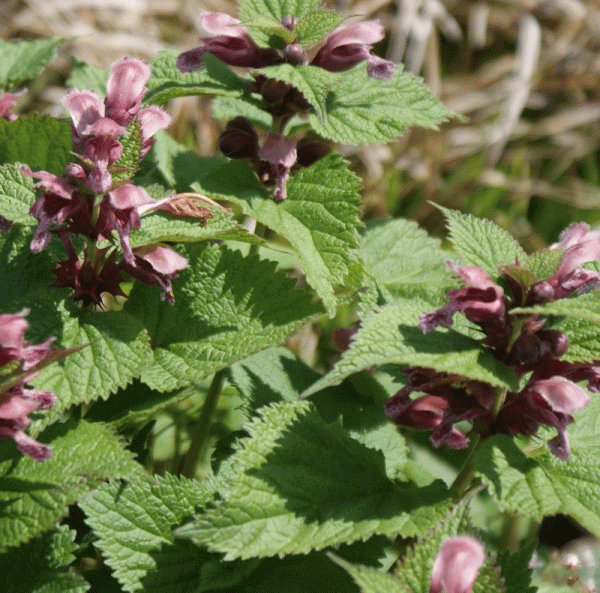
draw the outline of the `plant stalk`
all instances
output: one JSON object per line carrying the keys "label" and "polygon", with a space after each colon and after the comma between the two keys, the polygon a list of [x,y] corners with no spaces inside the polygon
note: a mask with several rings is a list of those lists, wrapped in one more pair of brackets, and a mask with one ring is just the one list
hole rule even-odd
{"label": "plant stalk", "polygon": [[471,484],[473,479],[474,472],[474,468],[472,464],[472,459],[478,447],[480,439],[480,435],[476,433],[471,439],[467,456],[463,465],[449,489],[456,489],[461,497],[464,494]]}

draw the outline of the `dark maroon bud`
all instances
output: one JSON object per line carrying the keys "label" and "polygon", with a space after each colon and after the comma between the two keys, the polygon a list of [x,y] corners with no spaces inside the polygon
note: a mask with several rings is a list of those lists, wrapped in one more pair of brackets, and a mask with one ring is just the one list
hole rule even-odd
{"label": "dark maroon bud", "polygon": [[250,121],[242,116],[238,116],[227,123],[225,131],[221,135],[219,139],[219,148],[227,157],[236,159],[249,158],[256,156],[258,149],[258,137]]}
{"label": "dark maroon bud", "polygon": [[308,62],[308,58],[306,53],[298,43],[293,43],[286,46],[284,52],[285,58],[287,62],[293,65],[306,65]]}
{"label": "dark maroon bud", "polygon": [[293,106],[296,111],[305,111],[303,112],[309,111],[311,106],[302,93],[297,90],[298,89],[293,88],[292,91],[291,102]]}
{"label": "dark maroon bud", "polygon": [[331,147],[324,143],[311,138],[304,138],[297,143],[297,161],[302,167],[307,167],[325,156],[331,151]]}
{"label": "dark maroon bud", "polygon": [[290,16],[287,15],[282,18],[281,23],[284,27],[292,31],[298,21],[298,17]]}
{"label": "dark maroon bud", "polygon": [[541,356],[543,348],[541,340],[536,336],[532,334],[523,334],[518,337],[513,346],[513,350],[519,360],[524,363],[529,363],[535,361]]}
{"label": "dark maroon bud", "polygon": [[268,106],[275,106],[282,103],[289,87],[287,83],[273,79],[267,79],[263,85],[261,91],[263,99]]}
{"label": "dark maroon bud", "polygon": [[544,281],[534,285],[531,289],[531,293],[533,296],[535,303],[545,303],[549,302],[553,300],[555,295],[553,287],[548,282]]}
{"label": "dark maroon bud", "polygon": [[569,346],[569,339],[562,331],[549,329],[547,330],[542,330],[537,334],[540,339],[547,343],[553,356],[559,357],[565,354]]}

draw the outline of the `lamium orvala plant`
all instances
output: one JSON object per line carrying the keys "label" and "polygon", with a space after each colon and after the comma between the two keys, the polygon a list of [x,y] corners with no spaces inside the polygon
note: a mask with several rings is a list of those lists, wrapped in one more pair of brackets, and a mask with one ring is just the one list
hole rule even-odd
{"label": "lamium orvala plant", "polygon": [[[457,115],[446,109],[419,79],[378,55],[384,25],[324,9],[317,0],[240,0],[238,16],[200,11],[198,47],[165,51],[148,62],[125,56],[105,70],[75,59],[62,101],[64,118],[19,112],[19,100],[64,39],[0,43],[0,277],[0,558],[5,592],[201,592],[532,593],[532,562],[542,518],[560,513],[571,517],[592,534],[600,537],[600,233],[579,222],[568,226],[553,245],[530,254],[493,222],[440,207],[447,221],[449,243],[444,246],[408,219],[360,220],[360,180],[335,146],[390,143],[414,126],[432,128]],[[219,133],[218,153],[204,158],[169,135],[170,99],[208,94]],[[304,327],[328,328],[340,348],[312,366],[285,342]]]}

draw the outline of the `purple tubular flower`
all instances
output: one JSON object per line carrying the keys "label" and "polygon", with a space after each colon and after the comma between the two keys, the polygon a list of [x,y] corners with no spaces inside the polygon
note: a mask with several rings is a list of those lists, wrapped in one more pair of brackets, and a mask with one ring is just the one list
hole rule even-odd
{"label": "purple tubular flower", "polygon": [[16,106],[17,99],[21,98],[27,91],[27,89],[23,89],[16,93],[10,93],[6,92],[0,95],[0,117],[5,119],[9,121],[14,121],[19,117],[15,114],[9,114],[8,111]]}
{"label": "purple tubular flower", "polygon": [[140,158],[144,157],[150,149],[154,141],[151,137],[158,131],[165,128],[169,125],[171,118],[169,114],[162,109],[156,106],[150,106],[139,111],[138,118],[141,127],[142,143],[140,154]]}
{"label": "purple tubular flower", "polygon": [[204,46],[181,53],[177,59],[177,68],[183,72],[189,72],[203,68],[204,64],[202,58],[205,53],[209,53],[230,66],[249,67],[256,68],[281,62],[281,59],[274,50],[259,48],[254,42],[244,26],[236,26],[240,21],[224,13],[212,13],[200,11],[198,15],[199,26],[212,36],[203,38]]}
{"label": "purple tubular flower", "polygon": [[87,178],[86,185],[93,193],[104,193],[110,190],[112,183],[112,176],[108,170],[109,165],[119,160],[123,151],[123,147],[121,143],[110,135],[99,135],[86,141],[83,158],[91,160],[95,165]]}
{"label": "purple tubular flower", "polygon": [[276,181],[276,187],[272,195],[277,202],[287,198],[286,183],[290,176],[290,170],[297,160],[296,142],[292,139],[286,137],[282,135],[269,132],[259,153],[260,159],[269,163]]}
{"label": "purple tubular flower", "polygon": [[142,99],[147,90],[145,85],[151,74],[149,66],[143,60],[126,58],[116,63],[112,68],[107,84],[107,92],[105,100],[106,116],[122,126],[128,125],[140,109]]}
{"label": "purple tubular flower", "polygon": [[420,316],[419,328],[423,333],[427,333],[439,326],[451,328],[453,315],[458,312],[462,313],[473,322],[480,324],[488,323],[503,324],[505,316],[504,292],[502,288],[493,282],[490,276],[481,268],[474,266],[462,266],[456,267],[448,260],[446,264],[459,275],[466,287],[462,289],[449,291],[446,295],[452,298],[450,302],[437,310]]}
{"label": "purple tubular flower", "polygon": [[370,54],[373,44],[384,38],[384,26],[378,21],[367,21],[336,29],[330,35],[325,44],[316,55],[311,64],[333,72],[344,71],[363,61],[367,61],[367,73],[371,77],[383,80],[388,80],[394,75],[395,65],[391,62]]}
{"label": "purple tubular flower", "polygon": [[447,539],[442,544],[433,565],[429,593],[471,593],[480,568],[485,558],[484,549],[478,541],[469,536],[455,536]]}

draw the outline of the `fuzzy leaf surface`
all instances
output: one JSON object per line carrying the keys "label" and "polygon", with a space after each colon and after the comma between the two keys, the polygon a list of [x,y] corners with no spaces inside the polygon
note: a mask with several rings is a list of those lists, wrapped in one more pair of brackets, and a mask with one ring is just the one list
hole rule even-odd
{"label": "fuzzy leaf surface", "polygon": [[326,10],[314,10],[304,15],[295,25],[293,31],[297,39],[298,44],[302,46],[309,45],[318,41],[331,33],[346,17],[346,15],[332,11]]}
{"label": "fuzzy leaf surface", "polygon": [[466,264],[481,267],[495,280],[499,279],[498,265],[503,264],[514,264],[517,258],[521,264],[527,259],[527,255],[517,242],[508,232],[486,219],[480,219],[468,214],[463,214],[457,211],[447,209],[437,206],[446,216],[451,240],[456,250]]}
{"label": "fuzzy leaf surface", "polygon": [[600,325],[572,317],[565,317],[557,324],[551,328],[564,332],[567,336],[569,340],[569,346],[567,352],[560,359],[569,362],[576,362],[580,361],[591,362],[595,360],[600,360]]}
{"label": "fuzzy leaf surface", "polygon": [[572,455],[568,461],[559,460],[547,451],[538,457],[528,458],[509,437],[500,435],[489,438],[476,454],[474,462],[477,474],[487,483],[493,496],[501,509],[540,519],[545,516],[561,513],[570,515],[594,534],[600,534],[600,502],[595,494],[600,486],[600,462],[597,452],[600,445],[600,400],[593,397],[586,408],[573,414],[577,422],[568,429]]}
{"label": "fuzzy leaf surface", "polygon": [[238,204],[246,215],[251,216],[289,241],[299,257],[308,282],[314,288],[330,316],[335,310],[334,287],[343,283],[344,277],[351,260],[351,253],[358,245],[357,227],[361,224],[358,218],[359,188],[358,180],[338,154],[331,153],[311,166],[294,175],[287,183],[288,198],[277,204],[269,196],[248,166],[244,163],[232,161],[215,169],[194,186],[197,191],[222,198]]}
{"label": "fuzzy leaf surface", "polygon": [[34,225],[37,223],[36,219],[29,214],[29,209],[33,204],[37,196],[35,190],[33,189],[34,181],[31,177],[26,176],[21,173],[18,166],[10,164],[5,164],[0,167],[0,215],[13,222],[28,225]]}
{"label": "fuzzy leaf surface", "polygon": [[205,68],[191,72],[181,72],[176,65],[176,60],[180,52],[170,49],[162,52],[155,58],[149,62],[151,76],[146,85],[149,89],[144,97],[144,103],[161,103],[173,98],[185,96],[208,94],[212,95],[239,96],[244,93],[244,85],[249,81],[237,75],[223,63],[209,54],[205,54],[204,58]]}
{"label": "fuzzy leaf surface", "polygon": [[361,593],[412,593],[394,575],[366,566],[354,565],[330,553],[330,558],[347,571],[352,577],[355,583],[359,586]]}
{"label": "fuzzy leaf surface", "polygon": [[246,427],[251,437],[242,441],[242,448],[234,455],[233,466],[239,469],[230,480],[231,490],[227,499],[178,530],[176,535],[207,545],[211,551],[224,552],[226,560],[303,553],[342,543],[365,539],[375,534],[411,536],[425,531],[430,524],[443,515],[448,504],[446,488],[439,481],[421,489],[406,483],[397,485],[386,476],[383,455],[351,439],[339,424],[326,425],[309,402],[282,403],[263,408],[260,412],[261,418]]}
{"label": "fuzzy leaf surface", "polygon": [[67,39],[63,37],[54,36],[49,38],[30,41],[11,42],[0,39],[0,90],[2,87],[13,90],[27,80],[32,78],[45,67],[48,62],[55,56],[57,47]]}
{"label": "fuzzy leaf surface", "polygon": [[77,546],[74,542],[76,532],[71,530],[65,525],[61,525],[55,530],[45,533],[41,537],[35,538],[17,548],[13,548],[0,556],[0,569],[2,576],[4,593],[85,593],[90,587],[89,583],[67,571],[67,567],[76,558],[73,554]]}
{"label": "fuzzy leaf surface", "polygon": [[516,388],[516,380],[510,368],[504,365],[473,340],[453,329],[447,330],[438,330],[424,334],[417,328],[419,314],[427,310],[428,306],[424,301],[400,299],[394,304],[385,305],[377,309],[363,320],[362,326],[355,335],[348,349],[330,372],[305,392],[304,396],[312,394],[327,386],[336,384],[357,371],[389,363],[416,365],[434,369],[438,371],[461,375],[471,379],[488,382],[494,386]]}
{"label": "fuzzy leaf surface", "polygon": [[397,65],[395,75],[388,81],[375,80],[367,75],[365,63],[362,63],[343,73],[340,83],[332,88],[328,94],[325,103],[325,118],[323,122],[317,113],[310,113],[310,122],[316,132],[326,138],[345,144],[382,143],[389,142],[404,134],[409,127],[415,125],[435,129],[438,124],[456,116],[440,103],[422,82],[411,74],[401,71],[401,65]]}
{"label": "fuzzy leaf surface", "polygon": [[239,7],[241,18],[243,20],[249,19],[256,15],[273,16],[278,22],[285,16],[291,16],[300,17],[304,16],[307,12],[321,8],[321,4],[320,0],[241,0]]}
{"label": "fuzzy leaf surface", "polygon": [[564,255],[564,250],[560,249],[547,249],[535,252],[523,263],[523,267],[534,274],[538,280],[545,280],[553,276],[560,264]]}
{"label": "fuzzy leaf surface", "polygon": [[50,427],[38,437],[40,441],[53,447],[51,457],[42,463],[21,455],[10,440],[0,441],[0,505],[0,550],[14,546],[50,528],[68,512],[68,506],[104,479],[139,478],[144,476],[143,470],[123,444],[106,426],[82,420],[56,424]]}
{"label": "fuzzy leaf surface", "polygon": [[572,317],[600,325],[600,291],[592,291],[580,296],[562,299],[542,305],[527,307],[520,307],[512,309],[510,313],[536,314]]}
{"label": "fuzzy leaf surface", "polygon": [[255,257],[245,257],[239,252],[222,247],[192,246],[187,252],[188,266],[173,283],[175,298],[174,306],[156,299],[156,288],[139,283],[135,284],[125,308],[140,319],[150,334],[154,352],[154,364],[142,373],[142,380],[151,387],[160,391],[172,390],[201,380],[210,374],[262,349],[282,342],[296,331],[308,317],[321,311],[319,305],[310,305],[310,296],[294,288],[294,281],[275,271],[275,263]]}
{"label": "fuzzy leaf surface", "polygon": [[87,517],[86,522],[99,538],[95,544],[102,552],[106,562],[125,591],[132,592],[140,590],[157,593],[172,590],[180,593],[204,591],[211,588],[211,574],[219,569],[220,557],[194,546],[191,542],[173,538],[173,529],[214,499],[214,492],[206,481],[202,483],[168,475],[163,477],[155,476],[154,483],[140,482],[123,485],[116,482],[103,484],[79,503]]}

